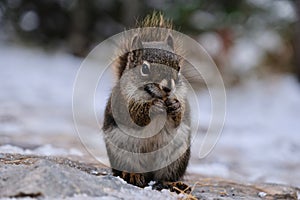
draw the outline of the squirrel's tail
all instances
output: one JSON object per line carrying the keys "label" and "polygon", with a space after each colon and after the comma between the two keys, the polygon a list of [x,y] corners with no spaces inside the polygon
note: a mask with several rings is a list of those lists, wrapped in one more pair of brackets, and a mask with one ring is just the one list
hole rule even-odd
{"label": "squirrel's tail", "polygon": [[153,13],[146,16],[142,21],[137,23],[137,27],[139,28],[150,27],[154,27],[163,28],[172,29],[173,27],[172,21],[168,19],[167,20],[161,12],[154,11]]}

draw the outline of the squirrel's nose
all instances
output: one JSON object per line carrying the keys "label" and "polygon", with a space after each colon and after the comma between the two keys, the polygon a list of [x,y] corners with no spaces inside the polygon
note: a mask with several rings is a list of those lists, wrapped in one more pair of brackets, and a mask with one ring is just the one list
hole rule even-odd
{"label": "squirrel's nose", "polygon": [[171,91],[172,90],[168,87],[166,87],[162,86],[162,90],[167,93],[170,93]]}
{"label": "squirrel's nose", "polygon": [[160,83],[159,85],[160,89],[167,93],[170,93],[175,87],[175,81],[173,79],[169,80],[163,79]]}

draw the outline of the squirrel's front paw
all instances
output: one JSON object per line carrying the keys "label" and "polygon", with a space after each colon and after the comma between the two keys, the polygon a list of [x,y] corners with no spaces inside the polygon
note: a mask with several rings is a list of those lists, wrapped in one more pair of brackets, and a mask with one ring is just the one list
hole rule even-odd
{"label": "squirrel's front paw", "polygon": [[180,113],[182,108],[181,105],[181,103],[176,99],[167,99],[166,102],[167,109],[167,113],[175,116],[176,115]]}
{"label": "squirrel's front paw", "polygon": [[174,123],[175,127],[176,127],[180,124],[181,120],[182,112],[181,114],[182,108],[181,103],[176,99],[168,99],[166,100],[167,112],[169,116],[170,116]]}
{"label": "squirrel's front paw", "polygon": [[160,99],[155,99],[152,101],[151,112],[151,113],[156,114],[161,114],[165,112],[166,112],[166,106],[164,101]]}

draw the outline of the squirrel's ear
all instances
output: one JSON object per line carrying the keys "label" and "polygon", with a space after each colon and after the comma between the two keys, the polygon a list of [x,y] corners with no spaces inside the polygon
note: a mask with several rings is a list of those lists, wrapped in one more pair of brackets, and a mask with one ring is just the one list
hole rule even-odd
{"label": "squirrel's ear", "polygon": [[138,49],[142,49],[143,47],[142,43],[139,36],[138,35],[134,35],[133,40],[132,38],[131,46],[132,50]]}
{"label": "squirrel's ear", "polygon": [[165,41],[166,41],[167,45],[173,50],[174,50],[174,45],[173,36],[170,34],[168,34],[168,35]]}

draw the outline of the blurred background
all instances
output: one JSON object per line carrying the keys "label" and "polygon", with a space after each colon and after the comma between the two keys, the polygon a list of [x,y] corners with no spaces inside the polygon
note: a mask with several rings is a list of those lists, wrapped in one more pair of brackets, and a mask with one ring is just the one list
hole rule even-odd
{"label": "blurred background", "polygon": [[[220,0],[216,1],[202,0],[180,0],[176,1],[140,0],[0,0],[0,146],[0,152],[10,152],[84,156],[86,152],[76,135],[72,117],[72,89],[76,74],[83,59],[96,45],[113,35],[135,26],[135,23],[154,10],[160,11],[168,18],[172,19],[176,30],[188,35],[200,43],[214,60],[223,76],[227,90],[227,116],[222,136],[214,151],[206,158],[199,161],[195,153],[188,170],[190,174],[194,173],[242,180],[285,183],[299,186],[300,174],[299,168],[300,162],[300,91],[299,87],[300,69],[300,2],[295,0]],[[209,94],[204,92],[199,94],[202,112],[201,117],[203,130],[207,129],[210,113],[209,98],[202,98]],[[87,131],[95,131],[95,127],[90,127],[86,121]],[[109,91],[109,87],[103,96],[104,102]]]}
{"label": "blurred background", "polygon": [[93,0],[89,1],[79,0],[1,0],[0,5],[0,12],[1,40],[4,41],[38,46],[48,49],[61,49],[76,56],[84,57],[96,45],[107,38],[128,28],[133,28],[137,22],[154,10],[161,11],[174,22],[176,29],[192,37],[201,43],[213,58],[219,67],[232,68],[233,73],[247,73],[254,70],[268,69],[274,72],[290,72],[299,74],[299,70],[295,66],[299,61],[298,51],[300,43],[298,38],[299,28],[299,22],[296,15],[299,8],[298,1],[286,0],[244,0],[240,1],[236,0],[229,1],[221,0],[214,2],[203,0],[174,1],[142,0]]}

